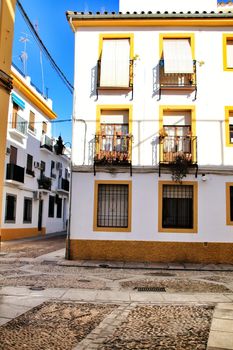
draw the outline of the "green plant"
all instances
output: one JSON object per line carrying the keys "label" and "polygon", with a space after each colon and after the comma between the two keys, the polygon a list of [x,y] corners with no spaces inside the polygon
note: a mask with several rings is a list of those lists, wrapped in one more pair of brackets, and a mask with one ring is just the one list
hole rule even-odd
{"label": "green plant", "polygon": [[182,183],[182,179],[187,176],[188,170],[188,161],[185,156],[186,155],[180,154],[182,155],[177,155],[175,159],[172,163],[172,180],[176,182]]}

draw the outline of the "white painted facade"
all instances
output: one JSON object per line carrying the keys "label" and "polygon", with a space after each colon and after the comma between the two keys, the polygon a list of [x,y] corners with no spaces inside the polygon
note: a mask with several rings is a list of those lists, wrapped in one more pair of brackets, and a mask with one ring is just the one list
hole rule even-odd
{"label": "white painted facade", "polygon": [[[50,118],[36,105],[18,89],[14,86],[10,100],[8,123],[7,142],[5,168],[10,162],[10,150],[12,146],[17,148],[17,156],[16,165],[23,169],[24,177],[24,182],[16,181],[6,178],[4,186],[3,199],[2,228],[6,230],[5,236],[7,237],[7,230],[16,232],[13,236],[20,238],[24,233],[17,234],[18,229],[25,229],[26,235],[30,236],[30,230],[36,230],[38,227],[39,203],[43,200],[42,219],[41,226],[46,233],[58,232],[66,230],[68,215],[69,192],[62,189],[61,180],[69,177],[70,161],[69,156],[63,155],[58,155],[54,152],[43,147],[45,134],[54,145],[57,141],[52,136],[52,127]],[[17,113],[22,119],[17,119],[19,126],[23,119],[26,123],[26,130],[24,133],[17,131],[17,126],[13,124],[13,94],[26,104],[24,108],[19,108]],[[20,80],[23,84],[27,85],[30,91],[48,106],[50,111],[52,111],[52,101],[44,98],[30,83],[30,78],[24,78],[13,66],[12,71]],[[11,194],[16,196],[16,201],[15,222],[6,221],[6,195]],[[57,217],[57,205],[55,202],[54,213],[54,217],[48,217],[49,196],[62,199],[62,206],[61,217]],[[41,176],[41,161],[45,162],[45,170],[43,175],[51,180],[51,190],[39,189],[38,180]],[[24,198],[32,198],[32,218],[30,223],[24,223],[23,217],[24,207]],[[31,171],[35,174],[27,174],[27,155],[30,154],[33,158]],[[30,110],[35,114],[34,132],[30,130],[29,126]],[[44,122],[47,126],[47,130],[44,135],[41,128]],[[54,169],[53,171],[54,177],[51,177],[51,161],[54,161]]]}
{"label": "white painted facade", "polygon": [[[227,34],[233,37],[233,26],[158,26],[134,26],[102,26],[78,27],[75,32],[75,70],[74,83],[75,89],[74,106],[72,171],[72,192],[70,236],[71,240],[104,241],[141,241],[152,242],[233,243],[233,227],[227,223],[226,184],[233,181],[233,149],[226,139],[229,135],[226,131],[226,106],[233,110],[232,88],[233,72],[224,70],[223,43],[223,35]],[[197,137],[197,154],[198,174],[196,178],[193,170],[182,180],[197,183],[197,232],[167,232],[159,230],[159,199],[158,186],[159,182],[172,181],[170,170],[161,170],[160,178],[158,173],[159,163],[160,108],[166,110],[193,111],[192,118],[196,129],[193,135]],[[132,128],[133,142],[132,157],[133,173],[131,178],[129,170],[113,168],[99,168],[95,177],[93,172],[94,153],[93,148],[97,125],[98,109],[114,109],[114,106],[123,109],[132,108]],[[159,70],[161,34],[168,34],[180,38],[188,34],[194,38],[194,51],[197,74],[197,94],[195,99],[195,91],[173,90],[163,90],[159,98]],[[109,35],[132,35],[134,39],[134,64],[133,91],[113,90],[99,90],[97,97],[97,62],[99,58],[100,36]],[[132,221],[130,233],[123,230],[120,232],[95,230],[94,225],[95,208],[94,206],[95,196],[94,192],[95,182],[100,181],[130,181],[132,185],[132,204],[131,217]],[[120,12],[161,11],[217,11],[216,1],[147,1],[121,0],[120,5]]]}

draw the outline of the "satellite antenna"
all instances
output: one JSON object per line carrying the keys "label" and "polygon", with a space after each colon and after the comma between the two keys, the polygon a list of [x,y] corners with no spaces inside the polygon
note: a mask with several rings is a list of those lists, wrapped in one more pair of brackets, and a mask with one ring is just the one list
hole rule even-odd
{"label": "satellite antenna", "polygon": [[30,40],[29,39],[30,35],[26,33],[22,32],[23,36],[20,37],[19,41],[23,43],[24,45],[24,49],[21,53],[20,58],[23,64],[23,72],[26,77],[27,73],[27,62],[28,58],[27,49],[27,44]]}
{"label": "satellite antenna", "polygon": [[[44,75],[43,64],[43,60],[42,51],[40,48],[40,62],[41,70],[42,86],[42,93],[44,97],[45,95],[44,80]],[[38,20],[37,20],[34,25],[35,31],[36,29],[37,34],[39,34],[39,27]]]}

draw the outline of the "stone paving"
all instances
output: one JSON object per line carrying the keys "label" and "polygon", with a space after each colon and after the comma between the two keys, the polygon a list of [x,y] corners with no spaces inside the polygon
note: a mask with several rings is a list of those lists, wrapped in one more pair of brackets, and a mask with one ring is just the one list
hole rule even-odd
{"label": "stone paving", "polygon": [[[183,345],[185,350],[193,349],[224,350],[233,348],[233,265],[191,264],[161,264],[85,261],[65,261],[64,256],[64,249],[48,252],[47,245],[47,240],[40,242],[40,251],[38,255],[35,251],[35,242],[22,242],[14,252],[1,250],[0,259],[0,324],[2,329],[21,317],[25,320],[25,313],[31,317],[31,321],[34,322],[32,309],[40,310],[43,305],[68,305],[73,306],[79,303],[96,307],[109,305],[114,308],[96,323],[93,318],[94,327],[89,329],[85,336],[72,344],[73,349],[79,350],[150,349],[156,344],[156,349],[160,350],[158,341],[167,341],[166,346],[160,349],[172,349],[181,350]],[[194,319],[206,324],[204,335],[208,333],[207,322],[210,326],[210,318],[205,312],[212,312],[212,306],[214,310],[208,343],[206,347],[206,339],[199,344],[195,343],[192,348],[187,342],[192,341],[195,334],[199,334],[197,323],[189,326],[191,336],[181,338],[181,345],[169,343],[169,336],[161,340],[158,333],[154,338],[154,328],[147,313],[154,315],[151,319],[157,319],[156,326],[163,325],[159,317],[163,315],[168,316],[164,326],[177,316],[177,322],[171,328],[175,329],[183,315],[191,320],[192,311],[201,316]],[[166,287],[166,292],[139,292],[133,288],[139,285],[148,287],[148,283],[154,286]],[[137,342],[137,334],[140,330],[143,333],[143,326],[145,335],[148,331],[148,337],[141,342]],[[42,349],[33,344],[29,350]],[[30,287],[43,287],[44,289],[36,291]],[[51,324],[56,328],[57,323],[53,322],[51,317]],[[143,319],[143,315],[147,315],[141,324],[138,320]],[[10,350],[20,349],[11,345]],[[59,248],[60,243],[56,246],[56,238],[53,245]],[[26,253],[31,245],[29,256]],[[129,334],[133,336],[128,343]]]}

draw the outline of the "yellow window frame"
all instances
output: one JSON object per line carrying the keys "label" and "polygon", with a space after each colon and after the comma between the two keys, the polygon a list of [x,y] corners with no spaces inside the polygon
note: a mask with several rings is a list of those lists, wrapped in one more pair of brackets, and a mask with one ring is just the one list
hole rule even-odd
{"label": "yellow window frame", "polygon": [[180,184],[173,181],[159,181],[158,184],[158,232],[175,233],[197,233],[198,231],[198,183],[193,181],[184,181],[182,182],[182,186],[189,185],[193,186],[193,228],[191,229],[163,228],[162,226],[163,204],[163,185],[171,185],[175,186]]}
{"label": "yellow window frame", "polygon": [[108,34],[100,34],[99,37],[99,44],[98,59],[100,60],[101,58],[103,46],[103,40],[108,39],[129,39],[130,43],[130,59],[132,60],[134,57],[134,34],[132,33],[110,33]]}
{"label": "yellow window frame", "polygon": [[[195,106],[191,105],[161,105],[159,108],[159,129],[161,133],[163,129],[163,116],[165,111],[189,111],[191,114],[191,129],[192,135],[196,136],[196,111]],[[196,157],[196,146],[194,142],[193,157],[194,155],[193,162],[195,162],[198,160],[194,157]],[[160,154],[160,159],[162,159],[162,154]],[[161,151],[162,153],[162,148]]]}
{"label": "yellow window frame", "polygon": [[233,147],[233,143],[230,143],[230,133],[229,120],[231,111],[233,114],[233,106],[226,106],[225,109],[225,135],[226,143],[226,147]]}
{"label": "yellow window frame", "polygon": [[163,40],[166,39],[189,39],[192,53],[192,57],[194,61],[195,57],[195,38],[194,33],[161,33],[159,37],[159,56],[161,60],[163,57]]}
{"label": "yellow window frame", "polygon": [[[132,181],[128,181],[120,180],[119,181],[113,180],[96,180],[94,184],[94,205],[93,226],[93,231],[110,232],[131,232],[132,214]],[[107,184],[122,185],[128,185],[128,227],[126,228],[110,227],[98,227],[97,224],[97,220],[98,200],[98,187],[100,184],[107,185]]]}
{"label": "yellow window frame", "polygon": [[233,33],[229,34],[223,34],[223,67],[224,71],[233,71],[233,67],[228,67],[227,64],[227,41],[229,40],[233,41]]}
{"label": "yellow window frame", "polygon": [[230,187],[233,187],[233,182],[227,182],[226,185],[226,225],[233,225],[233,221],[231,221],[230,214]]}

